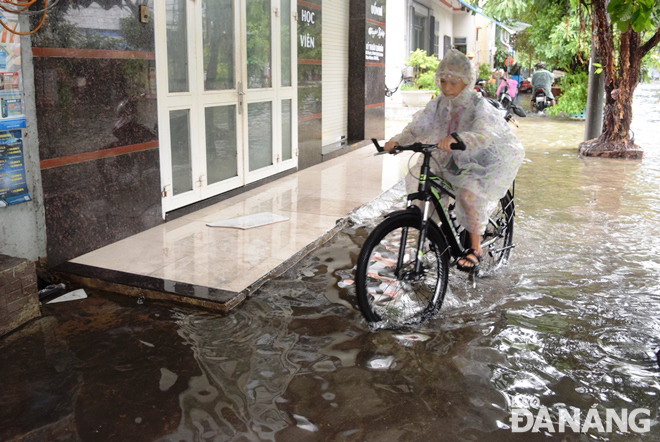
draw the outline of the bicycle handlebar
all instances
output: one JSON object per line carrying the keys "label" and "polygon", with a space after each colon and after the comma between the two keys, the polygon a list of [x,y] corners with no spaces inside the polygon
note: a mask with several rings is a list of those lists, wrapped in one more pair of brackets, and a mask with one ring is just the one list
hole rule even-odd
{"label": "bicycle handlebar", "polygon": [[[417,142],[407,146],[403,145],[399,145],[389,151],[384,151],[384,149],[379,143],[377,139],[373,138],[372,137],[372,141],[378,151],[378,154],[396,154],[403,151],[408,151],[421,152],[425,149],[433,148],[437,148],[437,144],[424,144]],[[450,145],[451,150],[465,150],[466,146],[460,138],[457,133],[452,133],[451,136],[455,138],[457,142]]]}

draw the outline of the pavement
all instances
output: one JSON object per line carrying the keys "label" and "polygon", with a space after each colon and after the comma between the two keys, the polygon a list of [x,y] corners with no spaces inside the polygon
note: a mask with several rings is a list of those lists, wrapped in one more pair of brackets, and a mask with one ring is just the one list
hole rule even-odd
{"label": "pavement", "polygon": [[[280,275],[311,252],[333,238],[347,221],[351,212],[371,202],[402,179],[407,170],[409,155],[374,156],[375,149],[370,145],[287,176],[78,257],[54,269],[54,276],[78,285],[105,290],[132,296],[185,304],[226,312],[237,305],[269,279]],[[207,226],[211,223],[260,214],[280,217],[286,220],[248,229]],[[408,123],[404,120],[387,120],[385,136],[388,140]]]}

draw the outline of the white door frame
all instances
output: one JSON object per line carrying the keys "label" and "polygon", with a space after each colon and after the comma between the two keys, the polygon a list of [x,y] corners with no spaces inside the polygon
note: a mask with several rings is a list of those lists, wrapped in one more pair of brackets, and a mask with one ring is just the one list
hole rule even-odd
{"label": "white door frame", "polygon": [[[285,170],[297,167],[298,142],[297,131],[297,43],[296,4],[295,0],[270,0],[271,12],[271,88],[251,89],[247,87],[247,51],[246,46],[247,26],[245,17],[247,0],[233,0],[234,10],[234,32],[235,88],[230,90],[204,91],[202,4],[204,0],[186,0],[186,12],[189,92],[169,93],[167,39],[167,0],[155,1],[154,19],[155,23],[156,62],[161,182],[163,194],[163,219],[167,212],[268,177]],[[209,107],[236,105],[237,176],[209,185],[206,170],[206,146],[205,109]],[[170,111],[188,110],[191,170],[192,174],[192,190],[174,196],[173,188],[173,168],[170,132]],[[271,101],[272,165],[249,171],[249,130],[248,109],[251,103]],[[286,87],[281,86],[281,16],[280,12],[282,2],[288,2],[290,10],[290,39],[291,85]],[[282,157],[282,115],[281,108],[283,100],[291,100],[291,159],[284,161]],[[239,96],[239,82],[245,95]]]}

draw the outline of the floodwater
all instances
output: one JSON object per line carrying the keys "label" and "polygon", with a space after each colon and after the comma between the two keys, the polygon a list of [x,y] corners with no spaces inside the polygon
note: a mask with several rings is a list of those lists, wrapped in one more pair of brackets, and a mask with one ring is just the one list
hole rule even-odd
{"label": "floodwater", "polygon": [[[358,312],[351,283],[356,256],[374,220],[361,219],[282,277],[271,281],[232,313],[224,317],[155,305],[136,305],[133,300],[108,296],[89,298],[88,312],[72,311],[64,305],[48,307],[50,315],[0,343],[0,382],[7,387],[1,395],[0,439],[69,440],[248,441],[401,441],[660,440],[660,367],[655,353],[660,349],[660,196],[660,142],[656,136],[660,115],[660,85],[641,85],[636,94],[633,129],[638,143],[646,150],[644,160],[618,160],[576,157],[577,143],[583,139],[584,122],[553,119],[535,115],[521,121],[517,132],[527,151],[517,179],[514,248],[509,264],[485,278],[450,277],[450,291],[438,317],[414,330],[371,330]],[[512,425],[513,409],[526,409],[532,419],[522,416],[517,427],[528,431],[517,433]],[[558,421],[569,412],[578,431]],[[623,416],[623,422],[605,418]]]}

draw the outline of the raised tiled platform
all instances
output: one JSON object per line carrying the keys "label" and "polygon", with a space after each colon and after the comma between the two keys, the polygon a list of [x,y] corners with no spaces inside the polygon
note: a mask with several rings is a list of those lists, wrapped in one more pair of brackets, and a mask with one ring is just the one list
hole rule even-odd
{"label": "raised tiled platform", "polygon": [[[374,146],[367,146],[280,179],[76,258],[55,268],[54,273],[83,286],[96,287],[133,296],[190,304],[222,311],[231,309],[270,278],[282,273],[310,252],[332,238],[339,231],[349,212],[371,201],[402,179],[407,169],[410,155],[374,156]],[[208,227],[206,223],[262,212],[270,212],[288,217],[287,221],[246,230]]]}

